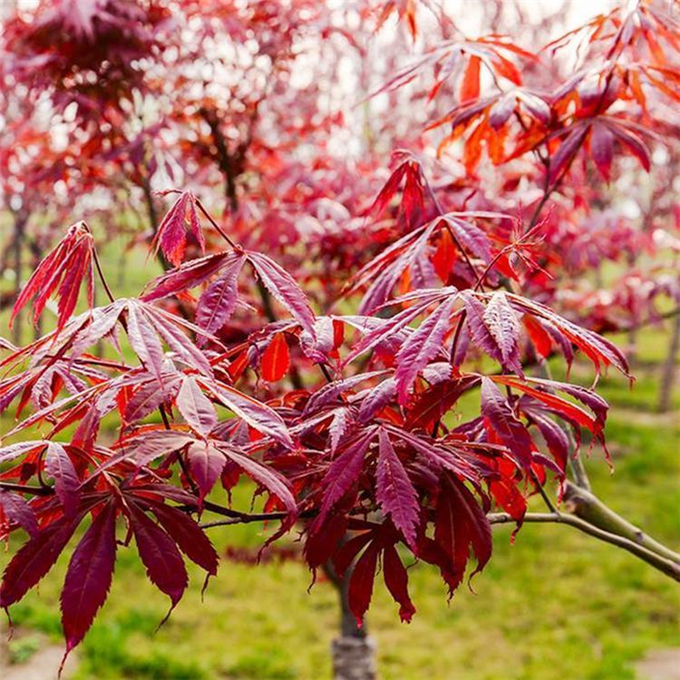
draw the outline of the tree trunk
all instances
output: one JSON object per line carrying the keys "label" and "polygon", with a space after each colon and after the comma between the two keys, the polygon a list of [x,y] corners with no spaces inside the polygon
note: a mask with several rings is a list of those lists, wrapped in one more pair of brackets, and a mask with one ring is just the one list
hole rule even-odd
{"label": "tree trunk", "polygon": [[147,213],[150,226],[155,237],[158,230],[159,224],[158,216],[152,190],[149,180],[145,178],[141,184],[142,189],[145,199],[147,209]]}
{"label": "tree trunk", "polygon": [[[31,263],[31,271],[35,271],[35,270],[43,259],[43,250],[36,238],[30,243],[30,249],[32,258]],[[41,315],[35,322],[33,330],[33,339],[37,340],[42,336],[43,330],[43,319]]]}
{"label": "tree trunk", "polygon": [[368,634],[365,620],[358,626],[356,620],[349,607],[348,596],[348,588],[351,569],[341,578],[336,575],[331,564],[326,564],[325,572],[336,587],[338,593],[341,613],[340,630],[340,635],[332,641],[331,648],[333,671],[333,680],[376,680],[377,676],[375,658],[375,642]]}
{"label": "tree trunk", "polygon": [[[21,292],[22,274],[22,257],[25,233],[26,219],[22,214],[15,213],[14,227],[15,231],[13,255],[14,260],[13,265],[15,276],[15,300]],[[23,319],[23,314],[19,313],[14,320],[12,340],[17,347],[21,345]]]}
{"label": "tree trunk", "polygon": [[9,664],[9,655],[8,634],[4,620],[0,621],[0,671],[3,671],[2,675],[4,676],[4,670]]}
{"label": "tree trunk", "polygon": [[334,680],[376,680],[375,657],[375,644],[371,637],[358,638],[345,636],[341,636],[332,641],[333,676]]}
{"label": "tree trunk", "polygon": [[627,348],[626,353],[630,366],[633,367],[637,365],[638,351],[638,330],[635,324],[634,326],[629,329],[627,335]]}
{"label": "tree trunk", "polygon": [[668,354],[663,366],[663,373],[661,377],[661,382],[659,396],[658,410],[663,413],[668,412],[671,407],[672,395],[677,365],[677,356],[680,349],[680,314],[674,318]]}
{"label": "tree trunk", "polygon": [[[153,194],[149,180],[145,178],[142,182],[141,186],[145,200],[147,211],[148,220],[154,237],[156,236],[160,225],[158,214]],[[167,261],[161,251],[158,250],[156,257],[164,271],[169,271],[173,266]]]}

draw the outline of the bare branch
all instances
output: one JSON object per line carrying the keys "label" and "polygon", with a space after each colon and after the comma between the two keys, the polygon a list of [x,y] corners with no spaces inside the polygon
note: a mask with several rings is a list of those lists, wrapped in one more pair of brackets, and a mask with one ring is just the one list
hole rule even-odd
{"label": "bare branch", "polygon": [[[573,515],[569,515],[561,512],[553,513],[527,513],[524,518],[524,523],[553,523],[567,525],[602,541],[624,549],[676,581],[680,583],[680,562],[664,557],[653,551],[625,537],[617,535],[601,529]],[[505,513],[493,513],[487,516],[491,524],[500,524],[516,522],[511,516]]]}
{"label": "bare branch", "polygon": [[569,512],[590,524],[603,530],[623,537],[647,549],[675,562],[680,564],[680,555],[647,535],[640,529],[619,515],[589,491],[570,482],[567,481],[564,496],[565,506]]}
{"label": "bare branch", "polygon": [[21,493],[24,493],[32,495],[43,496],[52,495],[54,491],[53,487],[47,486],[33,486],[4,482],[0,482],[0,489]]}

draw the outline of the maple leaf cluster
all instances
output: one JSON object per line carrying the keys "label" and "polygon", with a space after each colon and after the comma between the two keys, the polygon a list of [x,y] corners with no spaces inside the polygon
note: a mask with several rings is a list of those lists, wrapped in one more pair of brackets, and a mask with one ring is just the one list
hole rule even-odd
{"label": "maple leaf cluster", "polygon": [[[23,526],[33,536],[8,564],[0,591],[0,605],[10,607],[46,574],[86,516],[94,518],[73,553],[64,586],[62,612],[68,650],[80,641],[109,591],[117,547],[117,517],[123,518],[152,582],[170,598],[173,608],[188,584],[181,553],[214,575],[217,557],[195,518],[214,506],[216,484],[228,491],[245,474],[268,499],[264,511],[282,519],[278,536],[305,518],[305,558],[313,570],[330,561],[341,574],[357,559],[350,581],[350,604],[359,621],[368,607],[378,560],[382,563],[386,584],[407,621],[415,610],[409,598],[402,548],[439,568],[452,593],[462,579],[472,554],[481,570],[491,556],[491,533],[485,513],[496,503],[520,523],[526,508],[526,485],[549,472],[563,479],[570,440],[550,417],[555,414],[570,424],[579,438],[582,427],[601,440],[607,404],[587,388],[523,376],[520,358],[521,328],[545,354],[556,342],[570,359],[573,344],[595,361],[627,370],[624,358],[608,341],[513,293],[466,290],[452,286],[414,291],[377,305],[405,307],[387,318],[374,314],[316,316],[296,281],[268,256],[233,245],[226,250],[183,262],[186,234],[203,230],[194,194],[183,191],[162,222],[157,244],[175,267],[150,283],[141,298],[118,299],[73,316],[79,285],[92,279],[92,237],[85,224],[75,225],[36,271],[15,306],[15,314],[39,291],[33,310],[39,315],[49,294],[60,297],[58,327],[30,345],[10,352],[0,364],[11,375],[0,382],[0,405],[3,410],[18,399],[18,415],[30,401],[34,411],[6,434],[4,441],[42,422],[51,426],[44,440],[2,445],[0,460],[8,466],[1,478],[18,489],[36,475],[42,480],[29,504],[14,490],[0,490],[4,532]],[[258,279],[291,318],[268,324],[237,345],[225,346],[218,334],[246,302],[239,293]],[[269,382],[282,381],[290,371],[293,349],[308,372],[320,366],[328,380],[262,402],[238,388],[248,370]],[[443,418],[459,399],[480,388],[480,417],[451,428]],[[486,353],[503,367],[503,374],[487,375],[464,370],[464,355],[473,350]],[[170,311],[165,301],[204,288],[192,307],[193,319]],[[103,419],[115,412],[119,420],[118,439],[104,445],[98,436]],[[103,340],[122,353],[119,360],[97,359],[89,350]],[[75,430],[67,444],[54,440],[67,426]],[[389,269],[376,271],[376,280],[393,280]],[[126,358],[121,330],[138,365]],[[540,453],[536,432],[548,443],[548,453]],[[162,414],[162,424],[148,422],[154,411]],[[178,487],[170,474],[177,466],[181,472]]]}
{"label": "maple leaf cluster", "polygon": [[[177,145],[191,144],[186,165],[214,162],[223,181],[230,214],[216,219],[193,188],[161,192],[175,200],[147,240],[167,268],[136,297],[117,299],[106,280],[89,226],[75,223],[38,266],[15,300],[13,319],[31,302],[37,320],[52,296],[58,298],[56,327],[23,347],[0,344],[0,412],[13,410],[18,423],[2,437],[0,448],[0,538],[23,529],[29,538],[10,560],[0,586],[0,607],[10,608],[47,574],[81,526],[85,527],[71,555],[62,593],[62,619],[68,652],[81,641],[109,593],[118,550],[134,544],[151,582],[176,606],[188,584],[186,558],[214,576],[219,562],[202,523],[206,514],[221,516],[223,524],[266,520],[274,526],[266,545],[300,529],[305,560],[312,571],[331,564],[334,574],[349,575],[348,604],[360,625],[369,607],[378,572],[397,604],[402,621],[416,613],[408,591],[408,565],[415,559],[435,566],[452,594],[465,578],[483,569],[493,554],[489,513],[497,509],[521,526],[529,496],[553,481],[560,488],[585,436],[589,443],[603,444],[608,404],[591,388],[532,375],[532,367],[559,353],[570,366],[577,351],[593,364],[596,377],[609,366],[629,376],[627,360],[611,341],[556,311],[557,287],[548,284],[553,272],[581,266],[558,253],[566,233],[560,218],[571,206],[545,210],[551,195],[569,196],[590,158],[604,180],[611,180],[615,151],[633,156],[648,171],[651,158],[645,141],[655,110],[644,92],[652,86],[675,102],[679,96],[664,51],[677,50],[677,37],[654,6],[639,2],[629,15],[619,8],[563,40],[590,40],[591,58],[569,81],[551,90],[524,87],[524,75],[542,58],[495,34],[475,40],[448,38],[377,90],[380,95],[405,89],[430,67],[436,76],[425,97],[431,102],[453,92],[455,106],[429,123],[429,135],[449,129],[437,144],[442,162],[457,151],[466,175],[453,179],[421,148],[394,151],[392,171],[380,191],[371,192],[351,178],[352,168],[330,159],[318,161],[301,182],[285,183],[304,163],[275,155],[264,138],[252,139],[261,102],[245,97],[231,120],[242,135],[223,136],[216,102],[205,96],[200,106],[174,114],[105,158],[121,153],[138,170],[132,179],[150,195],[151,163],[145,153],[168,121],[200,131]],[[164,6],[149,5],[133,31],[119,34],[125,2],[88,3],[91,15],[66,14],[67,2],[33,22],[28,33],[14,24],[18,80],[34,49],[64,85],[62,59],[84,42],[115,43],[118,57],[140,50],[157,54],[156,31],[164,27]],[[248,41],[243,16],[256,27],[270,65],[291,49],[290,33],[307,29],[303,17],[315,4],[302,2],[285,22],[278,3],[236,4],[210,18],[226,23],[232,40]],[[509,171],[493,199],[477,175],[485,152],[496,166],[531,160],[528,170]],[[416,2],[387,2],[374,20],[379,27],[395,14],[417,36]],[[261,511],[234,508],[230,492],[243,476],[251,480]],[[96,49],[82,69],[114,68]],[[535,199],[522,206],[518,196],[529,182],[540,187]],[[305,253],[296,260],[282,242],[290,234]],[[314,271],[318,253],[340,281]],[[210,41],[220,32],[210,20],[200,29]],[[305,123],[312,138],[332,123]],[[132,86],[141,75],[124,71],[113,73]],[[642,114],[634,121],[622,103],[636,102]],[[301,229],[300,203],[315,228]],[[95,305],[95,281],[109,300]],[[638,244],[631,237],[612,257]],[[41,439],[18,439],[40,430]],[[487,80],[499,91],[485,92]]]}

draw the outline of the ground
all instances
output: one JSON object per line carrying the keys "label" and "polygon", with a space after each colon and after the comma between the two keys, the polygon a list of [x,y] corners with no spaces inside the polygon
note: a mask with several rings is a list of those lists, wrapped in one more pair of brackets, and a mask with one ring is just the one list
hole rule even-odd
{"label": "ground", "polygon": [[[379,669],[382,680],[562,680],[566,675],[581,680],[634,680],[638,668],[641,680],[671,680],[672,675],[653,675],[668,662],[679,639],[680,589],[677,584],[626,553],[562,526],[526,525],[512,545],[509,526],[494,529],[494,557],[484,573],[474,578],[471,590],[463,587],[447,605],[445,589],[434,570],[419,563],[410,569],[411,592],[418,611],[411,625],[402,624],[380,578],[369,617],[370,632],[377,640]],[[338,612],[333,588],[322,580],[309,590],[310,574],[297,560],[270,561],[257,567],[225,559],[202,601],[200,570],[193,570],[191,588],[165,625],[155,631],[169,604],[146,580],[134,550],[121,549],[110,599],[79,651],[78,662],[71,675],[74,680],[287,680],[316,680],[330,677],[329,646],[337,627]],[[613,475],[597,450],[587,462],[594,489],[605,502],[660,540],[680,549],[680,418],[680,397],[676,389],[674,413],[662,416],[654,413],[658,376],[668,340],[662,329],[650,329],[641,334],[639,379],[633,391],[615,375],[602,381],[601,392],[613,406],[607,433],[614,464]],[[48,643],[60,644],[58,598],[65,567],[64,559],[39,588],[11,610],[19,632],[9,647],[15,661],[30,663]],[[252,525],[212,531],[211,536],[222,554],[230,547],[247,548],[261,544],[262,529]],[[13,546],[0,557],[2,566],[8,561]],[[238,490],[244,503],[247,488]]]}

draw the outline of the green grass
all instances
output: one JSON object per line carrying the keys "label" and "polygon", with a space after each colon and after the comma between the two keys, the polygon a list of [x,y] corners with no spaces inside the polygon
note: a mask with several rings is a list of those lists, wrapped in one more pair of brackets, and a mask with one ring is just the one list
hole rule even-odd
{"label": "green grass", "polygon": [[[410,626],[399,623],[396,609],[379,577],[369,618],[370,631],[377,641],[379,671],[382,680],[562,680],[566,675],[581,680],[633,680],[635,662],[651,650],[677,645],[680,628],[680,590],[675,583],[623,551],[598,542],[568,527],[526,524],[512,545],[509,526],[495,529],[494,556],[486,571],[473,580],[474,593],[463,586],[447,605],[445,588],[434,569],[418,564],[410,568],[410,587],[418,612]],[[120,549],[113,588],[106,606],[79,650],[78,680],[167,679],[315,680],[330,677],[329,645],[339,625],[336,595],[329,583],[320,581],[308,592],[310,573],[297,561],[251,566],[226,560],[201,601],[202,576],[199,569],[191,569],[191,587],[164,627],[156,631],[169,602],[148,583],[133,547]],[[615,469],[613,475],[597,450],[587,464],[595,491],[609,505],[668,545],[680,549],[680,424],[678,417],[658,418],[653,412],[661,362],[668,337],[655,328],[640,334],[640,355],[646,366],[633,390],[618,376],[603,377],[599,390],[613,405],[607,432]],[[62,558],[53,572],[11,612],[19,627],[60,639],[58,597],[66,565]],[[261,526],[247,526],[212,530],[211,537],[221,553],[229,546],[258,547],[264,534]],[[126,276],[126,288],[139,289],[147,277],[142,270],[143,256],[133,255]],[[22,661],[36,649],[29,633],[11,644],[15,658]],[[577,366],[573,375],[587,384],[593,377]],[[248,488],[237,488],[237,500],[247,504]],[[0,554],[0,565],[6,564],[12,552]],[[680,396],[676,390],[674,404],[680,408]],[[555,377],[562,377],[558,364],[554,366]]]}

